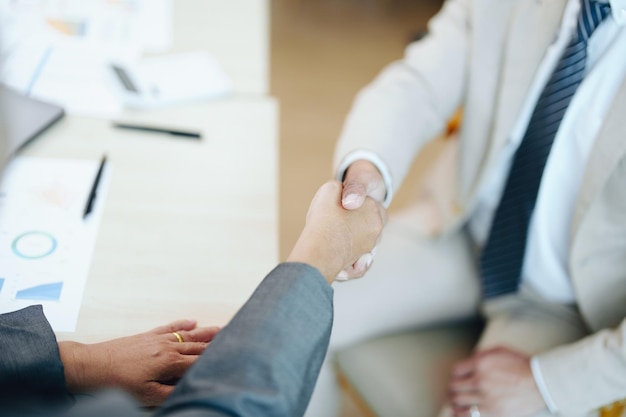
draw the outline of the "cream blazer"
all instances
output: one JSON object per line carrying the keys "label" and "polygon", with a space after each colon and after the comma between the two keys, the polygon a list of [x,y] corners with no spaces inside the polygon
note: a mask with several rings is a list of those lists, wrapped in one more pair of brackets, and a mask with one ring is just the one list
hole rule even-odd
{"label": "cream blazer", "polygon": [[[425,143],[442,132],[448,120],[460,106],[464,109],[463,125],[459,134],[458,161],[453,216],[446,216],[442,234],[457,229],[466,222],[475,202],[478,189],[508,138],[525,100],[537,69],[559,30],[566,0],[449,0],[429,24],[429,36],[407,48],[405,59],[387,67],[374,82],[360,92],[348,117],[336,149],[335,166],[340,167],[346,154],[367,150],[382,160],[389,171],[393,188],[401,184],[413,160]],[[566,415],[577,415],[626,396],[626,79],[622,84],[591,152],[574,212],[569,251],[569,268],[579,307],[593,334],[584,340],[546,352],[538,357],[548,389],[560,411]]]}

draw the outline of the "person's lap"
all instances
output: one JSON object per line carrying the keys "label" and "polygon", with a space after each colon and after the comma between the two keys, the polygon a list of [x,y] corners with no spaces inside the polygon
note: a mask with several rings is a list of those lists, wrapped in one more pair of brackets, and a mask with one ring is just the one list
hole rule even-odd
{"label": "person's lap", "polygon": [[383,334],[440,322],[476,315],[478,311],[480,290],[476,272],[475,261],[467,238],[463,231],[442,238],[426,239],[411,225],[392,219],[386,228],[371,268],[363,278],[334,285],[334,298],[335,316],[331,341],[331,349],[338,348]]}
{"label": "person's lap", "polygon": [[479,342],[480,348],[485,348],[500,345],[507,345],[528,354],[532,355],[563,344],[571,343],[587,335],[589,331],[577,309],[572,306],[549,302],[543,299],[529,287],[523,285],[518,294],[485,303],[483,310],[488,319],[487,325]]}
{"label": "person's lap", "polygon": [[[392,218],[386,228],[372,267],[364,278],[334,285],[334,297],[335,315],[329,351],[306,417],[336,416],[338,405],[338,395],[332,361],[334,351],[364,340],[385,334],[478,315],[480,306],[480,286],[471,244],[463,231],[436,239],[425,239],[415,227]],[[584,335],[584,325],[577,315],[566,308],[552,307],[526,291],[522,297],[513,297],[518,301],[489,303],[483,306],[488,323],[479,343],[481,347],[503,344],[530,354],[576,340]]]}
{"label": "person's lap", "polygon": [[[588,335],[588,330],[582,318],[576,309],[570,306],[553,303],[544,300],[528,287],[522,286],[518,294],[484,302],[483,311],[487,319],[486,327],[478,343],[477,349],[485,349],[498,346],[506,346],[530,355],[536,354],[558,346],[574,342]],[[554,415],[545,410],[530,417],[548,417]],[[440,417],[451,417],[450,409],[445,408],[440,412]],[[583,417],[587,414],[574,415],[565,417]]]}

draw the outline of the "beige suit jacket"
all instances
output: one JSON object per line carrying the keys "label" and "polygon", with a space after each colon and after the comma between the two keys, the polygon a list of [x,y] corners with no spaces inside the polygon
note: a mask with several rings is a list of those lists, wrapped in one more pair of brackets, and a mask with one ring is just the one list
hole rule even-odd
{"label": "beige suit jacket", "polygon": [[[460,135],[455,206],[462,208],[453,216],[448,216],[443,232],[455,230],[466,222],[476,201],[477,191],[506,142],[523,105],[537,69],[559,30],[566,0],[449,0],[429,25],[429,37],[408,47],[404,60],[388,66],[374,82],[360,92],[348,117],[336,151],[335,164],[340,166],[344,157],[355,151],[370,151],[383,161],[392,179],[392,190],[402,182],[413,160],[424,144],[440,133],[457,108],[464,107],[464,118]],[[579,414],[626,396],[626,242],[626,79],[622,84],[591,152],[574,212],[569,253],[569,268],[579,307],[593,334],[575,344],[559,348],[538,356],[548,389],[562,414]]]}

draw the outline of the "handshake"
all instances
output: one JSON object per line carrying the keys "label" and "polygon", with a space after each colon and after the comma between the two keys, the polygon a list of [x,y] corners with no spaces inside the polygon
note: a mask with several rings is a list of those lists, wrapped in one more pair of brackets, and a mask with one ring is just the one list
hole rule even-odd
{"label": "handshake", "polygon": [[[329,283],[338,280],[342,281],[363,276],[373,261],[373,251],[377,243],[386,220],[386,212],[380,203],[364,194],[355,204],[354,194],[349,194],[347,188],[338,181],[329,181],[318,190],[311,203],[307,214],[305,226],[286,261],[291,262],[299,262],[308,264],[317,268]],[[345,208],[347,200],[349,204],[349,209]]]}
{"label": "handshake", "polygon": [[[67,390],[72,393],[91,392],[110,387],[121,388],[145,405],[160,405],[174,390],[175,384],[202,355],[206,364],[197,368],[202,377],[194,376],[189,377],[192,385],[199,377],[203,384],[219,384],[222,379],[238,373],[223,372],[225,363],[241,372],[254,374],[259,367],[264,369],[270,366],[263,362],[257,363],[251,360],[258,353],[273,350],[261,348],[268,340],[263,329],[283,329],[288,337],[303,338],[297,330],[302,328],[302,324],[292,316],[275,318],[282,311],[288,311],[294,301],[288,297],[283,297],[282,301],[265,295],[274,293],[272,289],[282,281],[274,279],[261,284],[261,296],[252,298],[248,308],[242,314],[243,320],[232,330],[197,326],[196,321],[180,320],[144,333],[89,345],[68,341],[58,342],[58,351]],[[366,272],[372,261],[372,250],[376,246],[386,219],[385,209],[374,199],[362,194],[356,204],[348,182],[329,181],[318,190],[310,205],[305,225],[287,261],[307,264],[318,269],[327,282],[331,285],[336,278],[345,279],[360,277]],[[330,332],[332,313],[325,310],[329,306],[323,298],[307,298],[298,293],[293,296],[300,310],[306,305],[317,313],[324,313],[329,320],[320,329]],[[294,364],[304,369],[314,363],[320,364],[326,350],[315,349],[316,343],[310,342],[311,357],[317,357],[318,362],[307,360],[306,367],[294,359]],[[217,354],[203,351],[211,343],[216,350],[220,344],[229,347]],[[312,288],[324,283],[310,279],[302,281]],[[288,398],[293,391],[285,388],[280,394]],[[288,303],[286,308],[275,308],[278,302]],[[316,375],[319,369],[314,367],[306,375]],[[303,276],[297,275],[283,279],[299,280]],[[211,395],[201,390],[200,395],[205,399]],[[213,341],[219,331],[222,342]],[[313,332],[308,328],[306,337],[313,337]],[[217,362],[221,371],[217,372],[213,367]],[[262,323],[260,329],[249,323]],[[244,349],[249,346],[255,347],[249,352]],[[350,200],[351,206],[346,208],[346,200]],[[242,387],[244,393],[253,388]],[[247,342],[241,343],[242,334]],[[285,288],[296,288],[287,284]]]}

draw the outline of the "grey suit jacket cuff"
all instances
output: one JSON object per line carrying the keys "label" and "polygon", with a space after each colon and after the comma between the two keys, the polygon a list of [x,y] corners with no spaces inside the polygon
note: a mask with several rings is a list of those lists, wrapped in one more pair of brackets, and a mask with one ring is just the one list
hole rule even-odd
{"label": "grey suit jacket cuff", "polygon": [[15,407],[26,410],[35,409],[43,406],[47,407],[70,404],[74,401],[67,391],[64,375],[64,369],[59,354],[56,338],[50,326],[43,313],[42,306],[36,305],[17,311],[0,315],[0,402],[8,407]]}
{"label": "grey suit jacket cuff", "polygon": [[329,343],[333,312],[332,297],[333,291],[316,268],[304,264],[286,263],[278,266],[265,278],[250,299],[209,345],[204,353],[178,384],[174,392],[158,412],[158,416],[277,416],[294,417],[303,415],[309,400]]}

